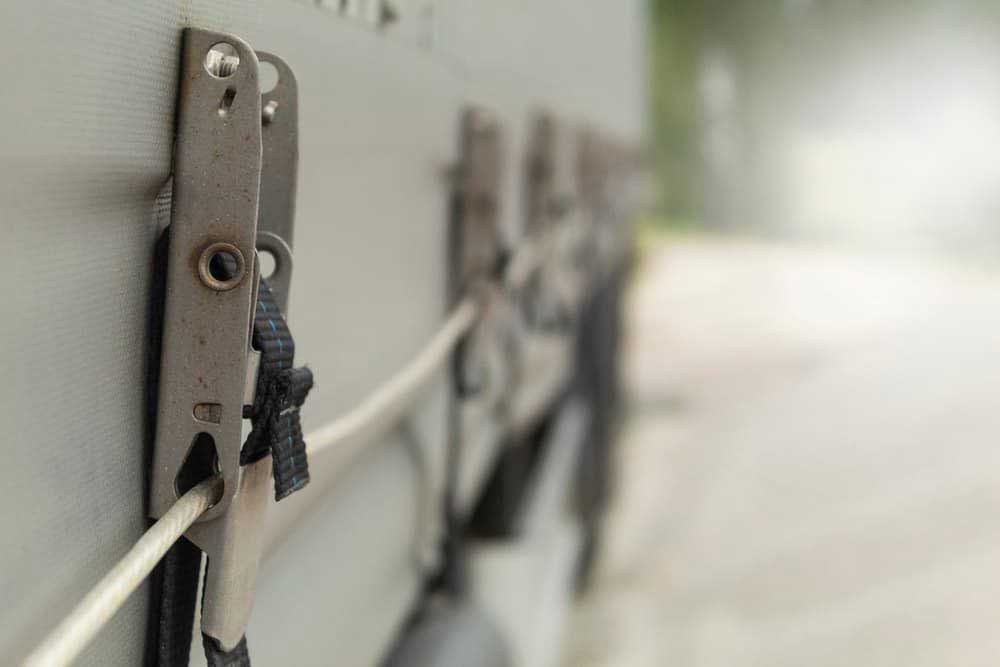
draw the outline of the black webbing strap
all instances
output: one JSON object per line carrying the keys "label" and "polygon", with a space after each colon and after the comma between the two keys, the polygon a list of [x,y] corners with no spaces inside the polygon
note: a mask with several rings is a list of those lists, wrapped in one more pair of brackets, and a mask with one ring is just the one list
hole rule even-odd
{"label": "black webbing strap", "polygon": [[197,601],[198,579],[202,556],[200,549],[185,538],[181,538],[170,549],[155,570],[151,585],[153,593],[151,602],[152,612],[152,624],[150,628],[148,664],[164,667],[178,667],[188,665],[190,655],[192,631]]}
{"label": "black webbing strap", "polygon": [[309,482],[308,466],[300,419],[300,408],[313,385],[313,377],[309,368],[293,368],[295,345],[286,323],[265,280],[261,277],[253,330],[253,346],[261,353],[254,404],[249,414],[253,428],[242,448],[240,460],[242,465],[258,461],[270,452],[277,502],[303,487]]}

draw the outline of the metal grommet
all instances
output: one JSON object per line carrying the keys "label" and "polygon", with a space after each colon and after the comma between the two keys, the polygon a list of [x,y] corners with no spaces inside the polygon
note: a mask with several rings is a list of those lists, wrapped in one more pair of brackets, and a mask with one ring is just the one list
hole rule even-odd
{"label": "metal grommet", "polygon": [[242,281],[246,273],[246,266],[243,254],[235,245],[225,242],[217,242],[211,244],[202,251],[198,263],[198,274],[203,283],[208,287],[217,291],[226,291],[237,287]]}

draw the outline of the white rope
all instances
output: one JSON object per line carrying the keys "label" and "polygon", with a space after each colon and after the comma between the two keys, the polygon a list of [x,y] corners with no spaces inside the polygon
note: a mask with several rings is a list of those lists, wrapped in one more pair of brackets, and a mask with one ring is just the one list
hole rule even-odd
{"label": "white rope", "polygon": [[215,477],[199,484],[185,494],[148,530],[118,563],[86,596],[28,657],[25,663],[26,667],[55,667],[69,664],[85,647],[120,608],[128,597],[134,592],[171,547],[186,531],[220,496],[222,489],[222,478]]}
{"label": "white rope", "polygon": [[[113,616],[148,575],[169,549],[218,498],[222,490],[220,477],[203,482],[186,493],[150,528],[118,563],[47,637],[26,660],[25,667],[51,667],[69,664]],[[372,393],[350,412],[305,437],[310,455],[329,449],[336,449],[344,460],[349,459],[365,444],[396,423],[406,412],[425,385],[446,362],[455,345],[473,327],[478,315],[478,305],[468,298],[456,308],[438,332],[411,362]]]}
{"label": "white rope", "polygon": [[373,392],[348,413],[306,435],[307,451],[311,455],[328,450],[337,450],[342,461],[351,461],[361,448],[398,422],[410,407],[419,393],[447,361],[451,352],[460,339],[470,330],[477,320],[479,309],[477,301],[466,299],[456,307],[443,326],[411,362]]}

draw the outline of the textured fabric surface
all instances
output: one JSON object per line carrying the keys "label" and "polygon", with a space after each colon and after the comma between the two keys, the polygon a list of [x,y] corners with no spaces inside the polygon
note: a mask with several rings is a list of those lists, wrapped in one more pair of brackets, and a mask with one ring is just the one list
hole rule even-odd
{"label": "textured fabric surface", "polygon": [[[632,65],[618,36],[598,47],[582,16],[616,31],[639,3],[595,3],[585,12],[573,12],[567,1],[495,3],[438,2],[433,26],[420,26],[402,4],[398,33],[364,29],[314,2],[275,0],[254,4],[231,0],[124,3],[19,0],[0,4],[0,72],[4,81],[4,123],[0,124],[0,300],[9,316],[0,320],[0,419],[6,434],[0,482],[6,501],[0,509],[0,655],[15,664],[94,584],[145,530],[147,328],[153,247],[163,223],[153,202],[169,176],[181,27],[189,25],[233,32],[290,62],[300,83],[300,162],[291,311],[299,352],[321,379],[304,414],[306,428],[333,419],[408,360],[440,323],[445,303],[445,173],[454,157],[459,110],[470,100],[495,108],[509,131],[513,165],[524,142],[523,123],[533,105],[544,104],[598,126],[610,125],[622,134],[638,131],[641,100],[619,70]],[[258,664],[344,664],[371,665],[383,653],[413,601],[438,525],[432,512],[443,485],[444,401],[439,393],[430,395],[412,421],[413,443],[394,436],[359,464],[333,495],[323,495],[322,461],[313,461],[311,486],[274,507],[271,535],[290,531],[287,545],[264,562],[250,631]],[[81,658],[80,665],[134,665],[143,662],[149,590],[136,593]],[[508,231],[515,228],[519,199],[512,170],[503,202]],[[290,653],[278,650],[278,635],[298,638]],[[557,31],[562,45],[538,60]],[[612,92],[594,83],[592,71],[615,86]]]}

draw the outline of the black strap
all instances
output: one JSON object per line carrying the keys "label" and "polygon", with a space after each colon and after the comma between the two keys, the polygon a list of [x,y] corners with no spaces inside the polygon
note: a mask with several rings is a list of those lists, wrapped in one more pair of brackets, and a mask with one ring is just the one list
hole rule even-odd
{"label": "black strap", "polygon": [[152,583],[152,602],[153,624],[150,628],[150,647],[151,653],[146,663],[162,667],[179,667],[188,665],[190,655],[192,631],[197,601],[198,575],[201,565],[202,553],[193,543],[182,537],[167,553],[154,572]]}
{"label": "black strap", "polygon": [[292,368],[295,348],[292,336],[265,280],[261,277],[253,330],[253,345],[261,353],[255,401],[249,414],[253,428],[242,448],[240,460],[242,466],[256,461],[271,453],[275,489],[275,499],[279,501],[309,483],[308,464],[300,421],[300,409],[313,384],[312,372],[307,368]]}

